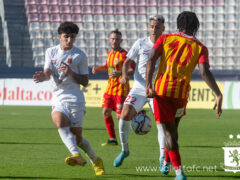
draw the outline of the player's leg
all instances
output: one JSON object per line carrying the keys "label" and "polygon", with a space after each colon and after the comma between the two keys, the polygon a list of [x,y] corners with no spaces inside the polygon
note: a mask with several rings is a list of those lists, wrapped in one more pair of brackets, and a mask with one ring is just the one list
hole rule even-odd
{"label": "player's leg", "polygon": [[[163,128],[161,124],[161,123],[156,121],[156,124],[158,132],[158,139],[159,145],[160,155],[159,159],[160,165],[160,169],[162,169],[164,163],[165,155],[165,137]],[[147,100],[150,108],[153,114],[154,114],[153,100],[152,98],[148,98]]]}
{"label": "player's leg", "polygon": [[[68,114],[66,110],[62,107],[60,106],[56,106],[58,107],[55,107],[52,113],[52,119],[58,130],[60,136],[63,142],[68,149],[72,155],[71,157],[80,157],[79,160],[78,165],[83,165],[87,162],[82,158],[81,158],[76,141],[72,133],[69,128],[70,122],[70,120],[68,116],[66,115]],[[68,164],[67,160],[66,163]],[[71,165],[70,163],[69,165]]]}
{"label": "player's leg", "polygon": [[78,108],[72,108],[71,111],[71,115],[72,115],[70,120],[71,122],[71,127],[70,129],[72,133],[73,133],[76,140],[77,145],[84,151],[90,160],[92,164],[95,171],[96,175],[101,175],[105,173],[102,160],[101,158],[97,157],[94,151],[89,142],[86,138],[82,137],[83,118],[84,118],[85,111],[82,110],[83,108],[82,109],[77,107]]}
{"label": "player's leg", "polygon": [[121,152],[115,159],[113,165],[116,167],[120,166],[125,158],[129,155],[128,140],[128,136],[130,129],[130,122],[132,119],[143,106],[145,103],[145,97],[134,94],[130,92],[124,103],[122,111],[120,116],[119,125],[119,134],[122,147],[122,151]]}
{"label": "player's leg", "polygon": [[102,113],[104,118],[105,124],[109,137],[107,143],[103,143],[102,146],[111,145],[118,145],[115,132],[114,126],[114,122],[112,116],[112,111],[114,108],[115,97],[110,95],[104,94],[102,108],[103,108]]}

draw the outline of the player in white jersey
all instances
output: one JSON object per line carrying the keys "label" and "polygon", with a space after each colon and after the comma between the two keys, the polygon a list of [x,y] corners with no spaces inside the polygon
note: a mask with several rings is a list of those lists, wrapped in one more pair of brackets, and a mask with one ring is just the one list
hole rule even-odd
{"label": "player in white jersey", "polygon": [[[137,64],[134,73],[134,82],[133,86],[126,99],[123,107],[119,122],[119,130],[120,138],[122,146],[122,150],[120,154],[115,158],[113,165],[117,167],[121,165],[124,159],[129,155],[128,142],[128,135],[130,127],[130,122],[135,115],[139,112],[146,103],[148,103],[150,108],[153,114],[153,98],[146,98],[145,93],[145,83],[146,65],[152,48],[155,42],[165,29],[164,22],[164,16],[154,15],[149,18],[149,29],[150,37],[143,38],[136,41],[130,50],[127,55],[127,59],[123,65],[123,72],[122,79],[119,81],[123,84],[128,83],[129,79],[126,73],[128,69],[129,64],[133,61]],[[162,166],[164,161],[164,156],[165,138],[163,130],[161,124],[157,124],[158,132],[158,138],[160,149],[160,166]]]}
{"label": "player in white jersey", "polygon": [[86,110],[85,107],[85,101],[83,93],[80,89],[80,84],[84,86],[88,85],[88,64],[86,55],[83,51],[73,45],[79,30],[78,26],[71,22],[65,22],[60,24],[58,31],[58,36],[61,44],[47,49],[45,59],[44,72],[41,71],[34,74],[33,78],[36,83],[45,81],[51,78],[53,87],[52,114],[52,119],[58,130],[61,139],[72,155],[65,159],[66,164],[73,166],[77,165],[84,166],[86,161],[80,154],[78,146],[87,154],[94,168],[96,175],[101,175],[105,173],[101,158],[97,157],[88,140],[82,137],[83,118]]}

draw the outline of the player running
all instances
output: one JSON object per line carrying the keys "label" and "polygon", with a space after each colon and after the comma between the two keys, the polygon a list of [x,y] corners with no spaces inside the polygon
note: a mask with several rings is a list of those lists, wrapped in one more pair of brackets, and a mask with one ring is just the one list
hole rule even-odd
{"label": "player running", "polygon": [[[153,113],[153,99],[145,97],[145,84],[146,64],[150,54],[152,48],[155,42],[165,29],[164,24],[164,16],[154,15],[149,18],[149,29],[150,37],[143,38],[136,41],[130,50],[127,55],[127,59],[124,63],[123,68],[123,74],[121,79],[121,83],[124,84],[128,83],[129,79],[127,75],[128,69],[130,63],[135,62],[136,64],[136,68],[134,74],[134,84],[124,103],[123,109],[121,115],[119,122],[119,133],[122,146],[122,150],[120,154],[115,158],[113,165],[117,167],[121,165],[123,161],[129,154],[128,141],[128,137],[130,126],[130,122],[135,115],[141,110],[147,102]],[[158,139],[160,148],[160,165],[163,164],[164,158],[164,149],[165,143],[163,130],[161,124],[157,122],[158,135]]]}
{"label": "player running", "polygon": [[[110,139],[106,143],[102,144],[102,146],[111,145],[118,145],[114,128],[114,122],[111,113],[113,112],[111,111],[116,111],[116,115],[118,120],[119,120],[122,107],[124,101],[130,89],[129,84],[130,83],[123,84],[119,83],[122,76],[122,70],[123,64],[126,59],[127,50],[126,52],[121,46],[122,39],[122,35],[120,31],[119,30],[115,30],[110,33],[109,39],[109,43],[112,49],[108,52],[107,57],[106,64],[103,66],[97,67],[93,67],[92,69],[92,73],[95,74],[99,71],[103,72],[108,71],[108,76],[109,76],[107,88],[104,94],[103,98],[102,111],[104,118],[105,123],[108,133]],[[133,75],[134,70],[133,69],[135,65],[136,64],[132,63],[127,73],[126,72],[127,76]]]}
{"label": "player running", "polygon": [[78,26],[71,22],[65,22],[60,24],[58,31],[58,36],[60,40],[60,45],[55,46],[47,49],[45,59],[44,71],[36,72],[33,76],[34,81],[37,83],[49,80],[51,76],[53,88],[52,114],[52,119],[58,130],[60,136],[63,142],[72,155],[65,159],[66,164],[73,166],[79,165],[84,166],[87,162],[80,154],[78,147],[80,147],[89,157],[96,174],[97,175],[103,175],[105,172],[101,158],[97,157],[88,140],[82,137],[83,118],[86,110],[85,105],[85,100],[83,92],[80,89],[80,84],[84,86],[88,85],[88,64],[86,55],[83,51],[73,45],[79,30]]}
{"label": "player running", "polygon": [[[190,86],[191,75],[198,63],[198,65],[202,78],[213,91],[217,97],[214,108],[217,108],[217,117],[220,117],[222,110],[222,95],[211,72],[209,70],[208,50],[195,36],[199,27],[199,20],[194,12],[184,11],[177,16],[177,25],[179,32],[174,34],[161,35],[154,45],[147,64],[146,73],[146,97],[154,97],[153,104],[154,102],[154,115],[156,121],[162,124],[165,134],[166,146],[164,166],[161,171],[164,174],[168,174],[169,170],[168,165],[171,162],[175,169],[176,175],[176,180],[185,180],[187,179],[184,173],[181,165],[181,161],[178,144],[178,125],[181,118],[185,113]],[[161,55],[160,61],[154,83],[152,89],[152,79],[156,62]]]}

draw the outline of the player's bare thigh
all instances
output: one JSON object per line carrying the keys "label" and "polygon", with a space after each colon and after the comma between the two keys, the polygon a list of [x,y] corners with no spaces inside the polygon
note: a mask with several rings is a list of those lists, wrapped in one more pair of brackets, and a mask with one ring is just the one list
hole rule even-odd
{"label": "player's bare thigh", "polygon": [[133,120],[132,119],[137,113],[135,109],[132,105],[126,104],[124,104],[123,107],[120,118],[124,120],[131,121],[129,120]]}
{"label": "player's bare thigh", "polygon": [[52,119],[54,123],[56,126],[56,128],[61,128],[66,127],[70,125],[70,121],[68,117],[64,114],[60,112],[56,111],[52,113]]}

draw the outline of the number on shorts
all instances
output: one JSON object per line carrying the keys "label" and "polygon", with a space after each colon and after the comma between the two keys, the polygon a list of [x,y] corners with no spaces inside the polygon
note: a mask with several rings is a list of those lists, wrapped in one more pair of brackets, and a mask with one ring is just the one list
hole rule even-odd
{"label": "number on shorts", "polygon": [[[135,105],[135,103],[133,103],[137,101],[135,100],[138,98],[134,97],[128,96],[125,101],[125,103],[129,103]],[[131,100],[131,101],[128,100],[132,99]]]}

